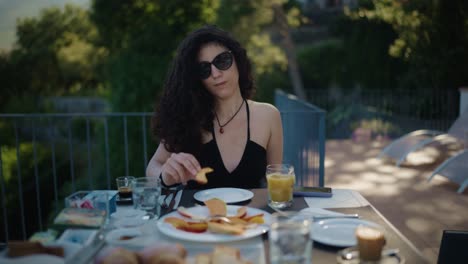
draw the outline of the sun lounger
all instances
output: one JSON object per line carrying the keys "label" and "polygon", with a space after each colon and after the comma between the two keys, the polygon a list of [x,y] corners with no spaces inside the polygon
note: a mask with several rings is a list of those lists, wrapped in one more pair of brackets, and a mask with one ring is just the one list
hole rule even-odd
{"label": "sun lounger", "polygon": [[428,178],[428,182],[436,175],[440,175],[445,177],[449,179],[453,182],[460,184],[460,188],[456,191],[459,193],[463,193],[464,189],[468,186],[468,148],[467,150],[462,151],[448,159],[436,168]]}
{"label": "sun lounger", "polygon": [[407,134],[395,140],[383,149],[379,155],[378,158],[388,157],[396,160],[396,165],[399,166],[405,161],[407,156],[412,152],[422,148],[427,145],[436,142],[445,144],[448,143],[458,143],[463,144],[466,136],[465,134],[468,133],[468,107],[452,125],[449,130],[445,133],[441,131],[431,130],[418,130]]}

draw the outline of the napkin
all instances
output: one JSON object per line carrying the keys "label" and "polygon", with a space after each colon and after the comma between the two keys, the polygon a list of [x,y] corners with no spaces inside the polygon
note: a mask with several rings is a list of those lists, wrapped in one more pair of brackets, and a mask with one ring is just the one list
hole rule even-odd
{"label": "napkin", "polygon": [[324,209],[320,208],[315,208],[309,207],[311,208],[306,208],[300,211],[302,215],[303,214],[308,214],[306,215],[314,217],[323,216],[328,216],[335,215],[337,216],[342,215],[344,214],[340,213]]}

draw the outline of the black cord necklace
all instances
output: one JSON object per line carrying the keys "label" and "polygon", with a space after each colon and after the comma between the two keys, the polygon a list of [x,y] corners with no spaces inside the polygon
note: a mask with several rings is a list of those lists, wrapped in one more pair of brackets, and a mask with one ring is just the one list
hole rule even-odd
{"label": "black cord necklace", "polygon": [[241,109],[245,101],[245,98],[242,102],[242,103],[238,109],[234,114],[227,122],[222,125],[221,125],[216,112],[215,110],[215,115],[217,122],[219,126],[219,131],[222,135],[224,132],[223,126],[224,127],[230,123],[239,112]]}

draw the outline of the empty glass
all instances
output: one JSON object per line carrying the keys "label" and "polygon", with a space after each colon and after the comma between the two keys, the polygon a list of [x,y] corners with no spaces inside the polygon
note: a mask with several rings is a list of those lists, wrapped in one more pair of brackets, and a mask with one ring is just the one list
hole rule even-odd
{"label": "empty glass", "polygon": [[151,218],[156,217],[157,219],[160,215],[160,211],[159,198],[161,194],[161,183],[159,177],[140,177],[142,178],[137,178],[132,181],[133,200],[135,208],[143,210],[147,212]]}
{"label": "empty glass", "polygon": [[273,264],[307,264],[311,263],[312,253],[312,243],[311,232],[312,220],[309,216],[294,212],[282,212],[272,214],[272,221],[269,232],[270,258],[270,262]]}

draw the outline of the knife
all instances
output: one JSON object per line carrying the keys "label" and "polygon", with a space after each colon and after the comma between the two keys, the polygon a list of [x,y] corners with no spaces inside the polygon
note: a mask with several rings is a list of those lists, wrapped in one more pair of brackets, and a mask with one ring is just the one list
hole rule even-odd
{"label": "knife", "polygon": [[174,199],[175,200],[175,204],[174,202],[172,209],[177,209],[180,202],[182,195],[183,191],[182,189],[178,191]]}
{"label": "knife", "polygon": [[357,214],[342,214],[338,215],[324,215],[314,216],[312,217],[314,221],[322,220],[327,219],[331,219],[348,218],[359,218],[359,215]]}

